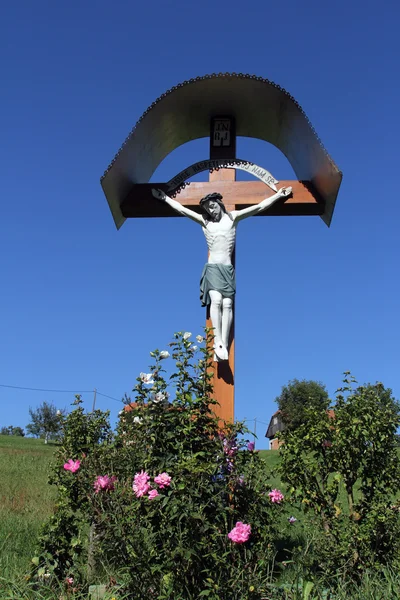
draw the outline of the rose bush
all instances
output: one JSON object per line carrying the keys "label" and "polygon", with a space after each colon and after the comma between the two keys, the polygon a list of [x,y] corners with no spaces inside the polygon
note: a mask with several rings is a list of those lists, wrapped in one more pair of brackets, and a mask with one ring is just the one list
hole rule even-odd
{"label": "rose bush", "polygon": [[[58,486],[59,496],[56,513],[44,530],[36,566],[63,581],[73,578],[75,587],[106,576],[117,582],[126,598],[186,600],[205,597],[216,600],[262,599],[269,579],[283,496],[277,489],[272,492],[265,471],[265,464],[246,438],[243,424],[227,425],[222,432],[211,410],[215,402],[212,395],[210,339],[195,338],[202,347],[193,346],[190,332],[175,334],[169,351],[154,350],[149,372],[140,374],[134,389],[135,399],[127,398],[115,432],[111,431],[107,414],[97,411],[85,415],[77,397],[75,408],[66,419],[62,446],[59,450],[52,480]],[[176,368],[167,381],[164,368],[169,358],[175,361]]]}

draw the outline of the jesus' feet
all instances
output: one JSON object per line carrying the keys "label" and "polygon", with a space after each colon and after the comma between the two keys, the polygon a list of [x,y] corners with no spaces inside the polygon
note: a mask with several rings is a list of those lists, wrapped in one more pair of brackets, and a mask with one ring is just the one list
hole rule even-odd
{"label": "jesus' feet", "polygon": [[226,347],[222,342],[221,340],[215,340],[214,347],[214,352],[216,356],[218,361],[221,361],[228,360],[229,356],[228,351]]}

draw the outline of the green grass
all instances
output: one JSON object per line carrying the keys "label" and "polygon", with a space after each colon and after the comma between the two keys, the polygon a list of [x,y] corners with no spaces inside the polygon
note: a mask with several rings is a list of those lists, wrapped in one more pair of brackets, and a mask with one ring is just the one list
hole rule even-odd
{"label": "green grass", "polygon": [[[392,600],[400,600],[400,578],[395,570],[388,568],[382,568],[381,571],[367,572],[360,581],[356,583],[343,580],[338,576],[329,587],[323,584],[317,579],[305,581],[299,576],[294,578],[295,572],[288,573],[286,582],[282,580],[278,585],[281,595],[278,596],[280,600]],[[276,591],[276,584],[270,588]],[[272,596],[275,600],[276,596]]]}
{"label": "green grass", "polygon": [[270,469],[275,468],[279,463],[279,451],[277,450],[260,450],[259,453],[262,458],[263,458]]}
{"label": "green grass", "polygon": [[43,440],[0,435],[0,475],[1,479],[0,504],[0,572],[3,577],[13,577],[27,572],[33,555],[37,538],[41,525],[51,513],[54,505],[56,490],[47,483],[48,471],[49,464],[55,451],[56,445],[50,443],[45,445]]}
{"label": "green grass", "polygon": [[285,495],[286,491],[286,486],[281,482],[280,478],[276,475],[275,470],[279,463],[279,450],[262,450],[259,451],[261,458],[265,461],[268,479],[269,482],[272,489],[276,488],[281,490]]}

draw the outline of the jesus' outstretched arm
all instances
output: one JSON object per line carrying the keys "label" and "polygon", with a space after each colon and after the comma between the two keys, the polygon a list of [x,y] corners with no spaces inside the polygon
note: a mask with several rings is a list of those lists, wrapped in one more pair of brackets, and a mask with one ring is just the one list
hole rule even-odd
{"label": "jesus' outstretched arm", "polygon": [[272,196],[267,198],[263,200],[259,203],[238,211],[234,211],[232,214],[235,222],[239,221],[250,216],[256,215],[264,211],[281,198],[288,197],[292,192],[292,187],[278,189],[277,193]]}
{"label": "jesus' outstretched arm", "polygon": [[191,219],[203,226],[204,225],[204,221],[203,217],[199,214],[185,207],[177,201],[171,198],[165,194],[162,190],[153,188],[152,191],[153,196],[157,199],[165,202],[178,213]]}

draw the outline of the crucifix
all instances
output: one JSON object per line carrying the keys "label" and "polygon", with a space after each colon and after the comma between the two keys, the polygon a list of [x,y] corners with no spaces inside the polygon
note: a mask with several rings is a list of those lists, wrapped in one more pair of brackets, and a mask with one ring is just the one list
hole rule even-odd
{"label": "crucifix", "polygon": [[[269,208],[279,201],[283,202],[291,197],[294,202],[302,202],[307,194],[306,187],[303,191],[298,183],[285,181],[280,189],[276,191],[275,180],[266,170],[262,174],[265,180],[265,172],[270,178],[270,187],[263,182],[236,182],[236,140],[234,119],[228,116],[211,118],[210,149],[210,161],[204,161],[205,165],[219,164],[226,165],[231,161],[231,166],[213,169],[210,173],[208,182],[196,183],[191,194],[193,184],[188,185],[172,199],[164,190],[170,188],[169,184],[150,186],[153,197],[161,203],[166,203],[178,216],[186,216],[202,226],[209,250],[208,260],[202,274],[200,288],[202,305],[207,307],[206,326],[214,330],[214,349],[213,382],[214,394],[219,403],[213,410],[221,421],[234,422],[234,300],[235,290],[234,253],[237,224],[242,220],[250,216],[266,214]],[[152,211],[154,216],[160,213],[160,207],[152,203]],[[221,124],[225,126],[223,135],[218,134]],[[246,193],[246,207],[243,206],[243,193]],[[297,189],[293,196],[292,185]],[[246,161],[240,161],[242,167]],[[186,175],[190,174],[191,170],[187,170]]]}
{"label": "crucifix", "polygon": [[[189,81],[165,94],[145,113],[102,178],[102,185],[118,228],[129,217],[160,217],[187,216],[202,226],[209,250],[209,255],[201,279],[200,287],[202,302],[207,308],[207,327],[213,328],[215,336],[213,372],[214,395],[219,404],[213,410],[222,422],[234,422],[234,248],[237,222],[249,216],[294,215],[320,215],[329,226],[342,175],[323,147],[301,109],[288,93],[266,80],[242,75],[219,74]],[[300,179],[292,181],[278,181],[264,168],[236,157],[236,126],[240,135],[266,140],[283,151]],[[185,169],[167,183],[148,183],[152,173],[162,159],[175,148],[190,140],[206,136],[207,125],[210,138],[210,158]],[[236,169],[244,170],[255,176],[259,181],[236,181]],[[193,175],[206,170],[210,171],[209,182],[187,182]],[[232,110],[221,112],[215,108],[219,105]]]}

